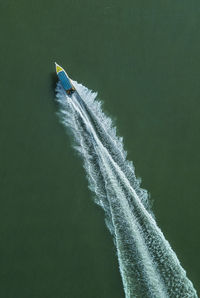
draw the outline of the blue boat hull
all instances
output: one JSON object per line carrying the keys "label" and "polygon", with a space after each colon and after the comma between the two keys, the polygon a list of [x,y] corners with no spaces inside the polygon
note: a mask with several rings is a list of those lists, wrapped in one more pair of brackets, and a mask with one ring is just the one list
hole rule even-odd
{"label": "blue boat hull", "polygon": [[75,90],[74,86],[72,84],[70,79],[67,74],[62,67],[55,63],[56,65],[56,72],[61,83],[63,87],[66,91],[68,95],[72,94]]}
{"label": "blue boat hull", "polygon": [[66,91],[72,88],[73,87],[69,79],[64,71],[60,71],[58,74],[58,77],[61,82],[63,87]]}

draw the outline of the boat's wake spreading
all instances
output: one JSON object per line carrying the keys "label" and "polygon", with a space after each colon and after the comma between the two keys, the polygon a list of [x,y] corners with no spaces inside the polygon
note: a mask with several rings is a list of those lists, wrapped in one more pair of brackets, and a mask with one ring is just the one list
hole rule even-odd
{"label": "boat's wake spreading", "polygon": [[126,297],[182,297],[197,297],[196,292],[191,282],[186,276],[186,272],[181,266],[175,254],[156,223],[149,204],[147,192],[140,187],[140,182],[135,175],[133,164],[126,160],[126,153],[123,148],[122,138],[116,137],[116,129],[112,125],[111,119],[105,115],[102,111],[100,102],[96,100],[96,94],[74,81],[73,83],[79,94],[75,92],[71,97],[67,96],[59,82],[56,89],[57,95],[57,99],[60,105],[59,115],[62,122],[72,135],[75,142],[74,146],[81,156],[83,160],[85,169],[89,183],[89,188],[95,193],[95,202],[105,210],[106,223],[112,235],[116,246],[118,259]]}

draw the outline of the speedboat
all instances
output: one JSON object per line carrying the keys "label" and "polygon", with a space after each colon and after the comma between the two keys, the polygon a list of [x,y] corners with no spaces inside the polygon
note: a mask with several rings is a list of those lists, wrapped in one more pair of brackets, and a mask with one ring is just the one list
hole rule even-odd
{"label": "speedboat", "polygon": [[68,95],[71,95],[76,90],[73,85],[70,78],[69,77],[64,69],[59,65],[55,62],[56,72],[59,79],[62,85],[62,86],[65,90]]}

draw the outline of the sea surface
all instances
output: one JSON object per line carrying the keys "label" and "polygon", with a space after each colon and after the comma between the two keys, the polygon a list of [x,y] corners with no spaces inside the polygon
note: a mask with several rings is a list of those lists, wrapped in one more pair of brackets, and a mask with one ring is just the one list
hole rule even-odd
{"label": "sea surface", "polygon": [[0,3],[0,31],[1,35],[0,62],[0,220],[0,297],[5,298],[76,298],[80,297],[95,298],[117,298],[124,297],[124,293],[114,244],[104,222],[104,213],[93,201],[81,161],[72,148],[71,140],[60,123],[56,114],[58,107],[55,101],[55,89],[57,80],[54,67],[54,61],[62,65],[73,79],[93,90],[98,92],[98,98],[104,102],[103,109],[114,121],[119,135],[123,137],[129,160],[133,160],[136,175],[142,178],[142,187],[149,191],[153,204],[153,209],[157,222],[176,254],[196,290],[200,293],[200,218],[200,193],[199,174],[200,154],[200,3],[196,1],[157,1],[153,0],[97,1],[82,0],[50,1],[20,1],[8,0]]}

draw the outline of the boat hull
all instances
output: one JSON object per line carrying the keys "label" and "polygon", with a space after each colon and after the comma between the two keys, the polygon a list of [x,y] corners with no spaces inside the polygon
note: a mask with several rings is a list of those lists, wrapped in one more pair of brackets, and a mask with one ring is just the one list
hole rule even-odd
{"label": "boat hull", "polygon": [[75,90],[75,89],[69,77],[63,68],[56,63],[55,62],[56,66],[56,72],[59,79],[61,83],[63,88],[65,89],[67,94],[69,95],[73,93]]}

